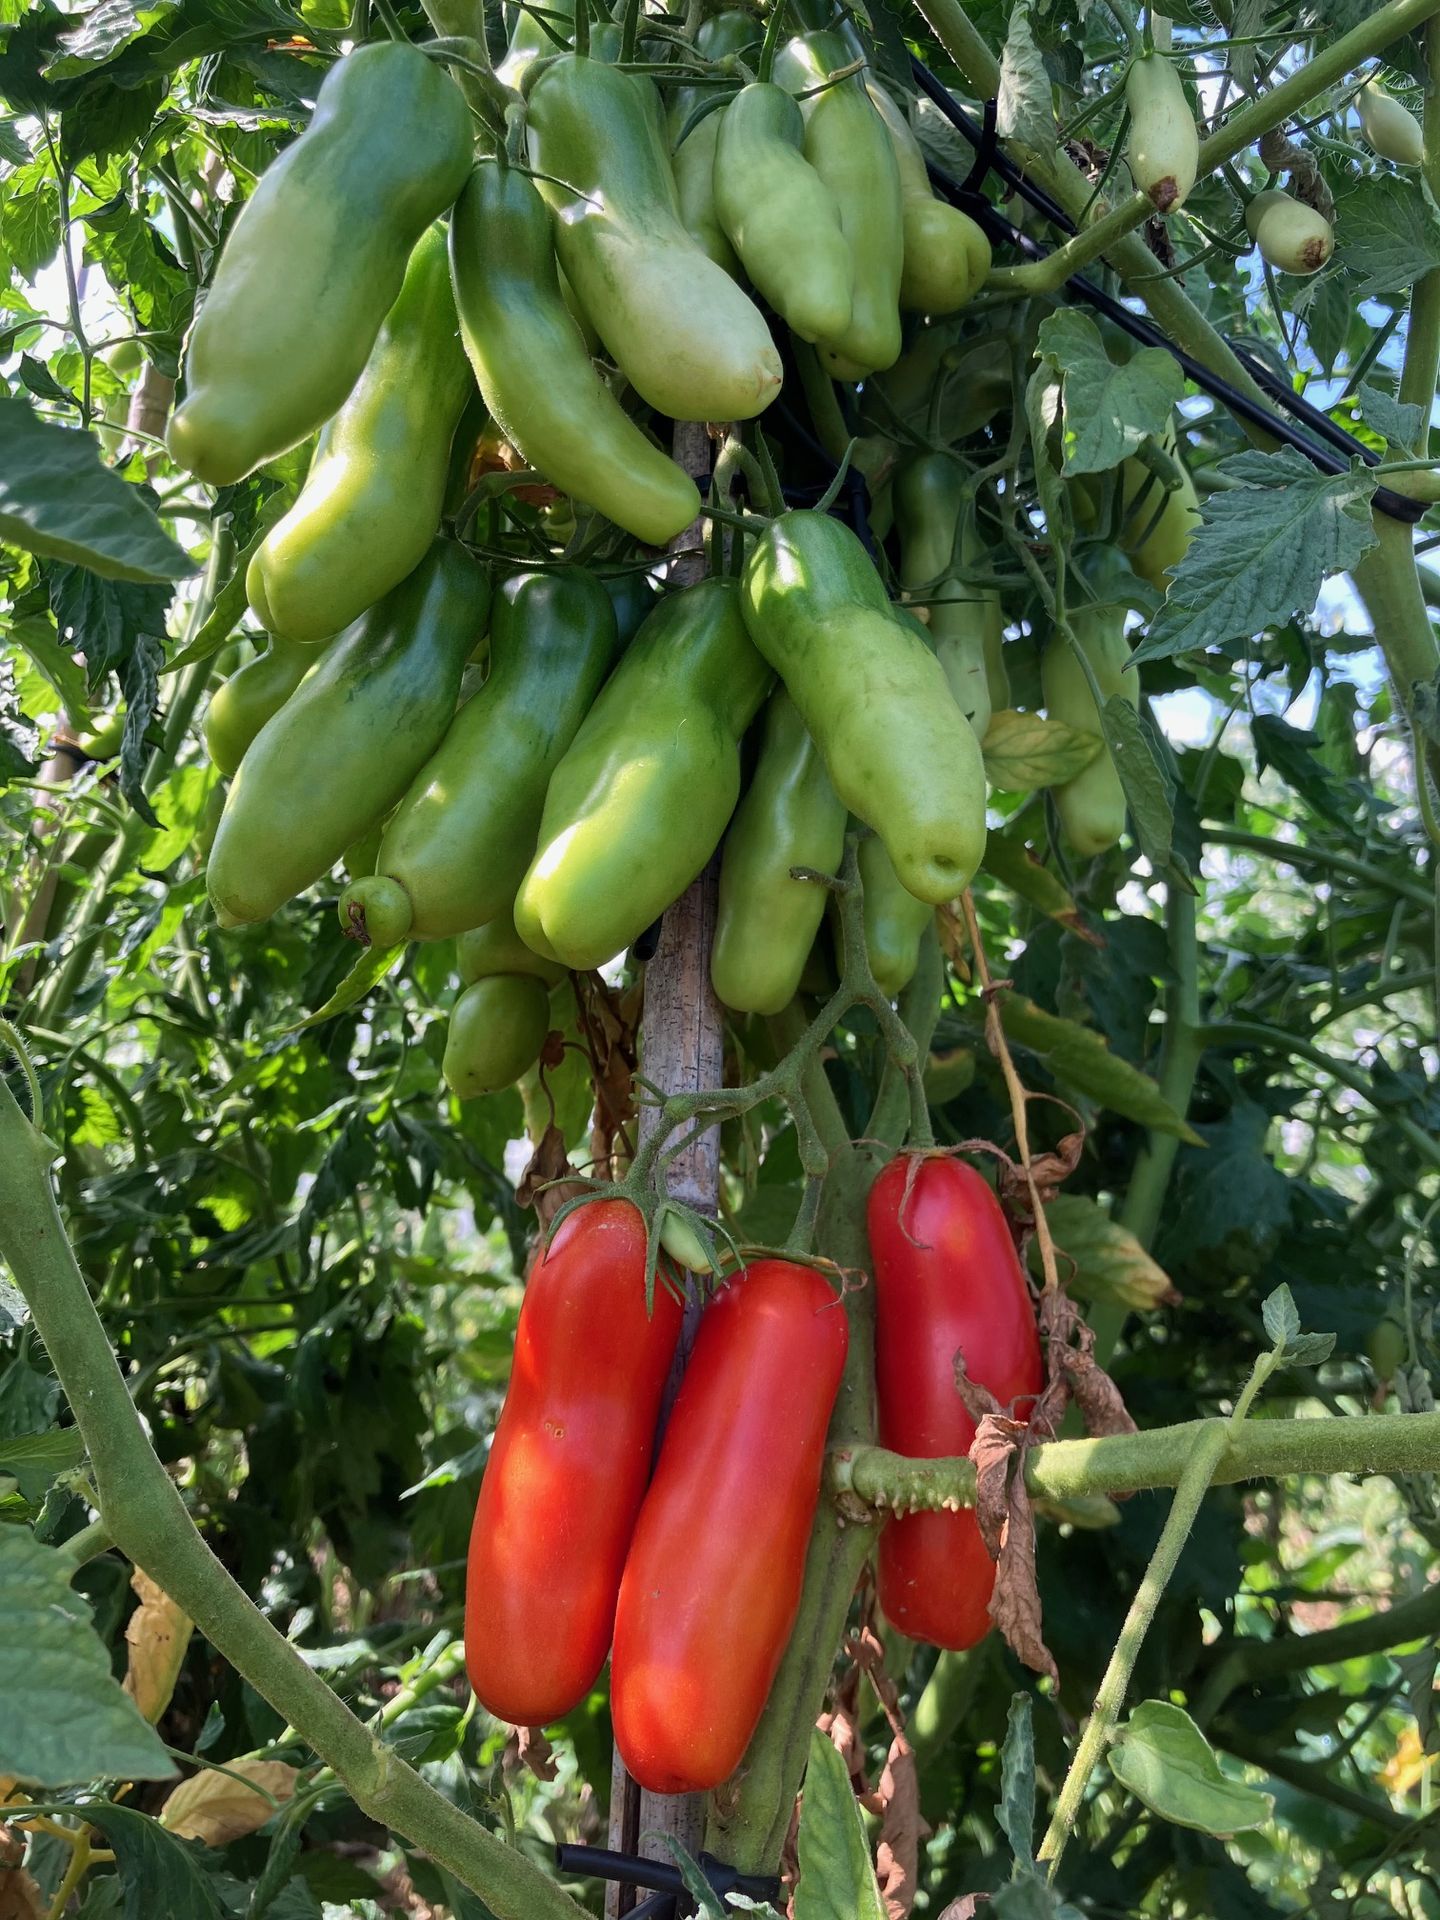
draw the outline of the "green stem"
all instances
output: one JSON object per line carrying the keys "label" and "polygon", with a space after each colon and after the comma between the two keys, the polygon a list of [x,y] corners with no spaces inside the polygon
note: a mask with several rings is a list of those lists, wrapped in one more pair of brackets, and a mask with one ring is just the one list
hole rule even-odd
{"label": "green stem", "polygon": [[[94,873],[70,928],[72,943],[66,958],[40,995],[35,1016],[40,1024],[58,1026],[75,993],[83,983],[111,910],[110,889],[127,874],[153,829],[133,810],[94,867]],[[205,659],[183,670],[168,708],[160,745],[152,756],[142,784],[147,795],[153,795],[174,768],[211,677],[214,659]],[[236,553],[228,522],[215,526],[204,578],[186,622],[181,648],[192,642],[207,618]]]}
{"label": "green stem", "polygon": [[[808,1754],[810,1733],[819,1712],[858,1577],[873,1544],[873,1528],[822,1500],[809,1549],[800,1609],[763,1717],[740,1768],[722,1795],[712,1796],[705,1844],[717,1856],[744,1871],[773,1871],[779,1863]],[[863,1146],[852,1145],[817,1052],[807,1055],[802,1091],[833,1159],[821,1201],[818,1229],[819,1249],[844,1271],[857,1274],[869,1267],[865,1207],[872,1180],[890,1150],[899,1145],[911,1120],[909,1100],[899,1097],[879,1116],[882,1130]],[[833,1445],[862,1446],[873,1434],[873,1297],[868,1287],[847,1290],[845,1304],[851,1333],[847,1364],[830,1431]],[[940,967],[926,962],[902,1000],[901,1015],[921,1058],[925,1057],[939,1008]],[[770,1024],[778,1040],[791,1046],[804,1038],[804,1017],[793,1007]],[[840,896],[841,911],[860,911],[859,889]],[[847,872],[853,871],[853,849],[847,857]]]}
{"label": "green stem", "polygon": [[1384,868],[1342,852],[1206,824],[1203,834],[1207,842],[1242,849],[1299,869],[1313,867],[1340,874],[1360,882],[1374,886],[1427,908],[1434,904],[1430,887],[1406,874]]}
{"label": "green stem", "polygon": [[[1358,1095],[1370,1105],[1378,1108],[1374,1087],[1367,1073],[1306,1040],[1303,1036],[1257,1022],[1240,1021],[1210,1024],[1202,1029],[1207,1046],[1234,1047],[1283,1053],[1306,1061]],[[1440,1141],[1399,1110],[1385,1106],[1382,1117],[1402,1133],[1418,1154],[1435,1168],[1440,1168]]]}
{"label": "green stem", "polygon": [[[1214,1485],[1234,1484],[1251,1479],[1282,1479],[1299,1475],[1431,1473],[1440,1470],[1440,1412],[1259,1420],[1230,1435],[1214,1469]],[[1194,1421],[1142,1432],[1044,1444],[1026,1453],[1026,1483],[1033,1496],[1062,1501],[1085,1495],[1124,1493],[1177,1485],[1212,1422]],[[975,1470],[967,1458],[911,1459],[871,1445],[834,1451],[829,1476],[836,1494],[852,1493],[868,1505],[887,1510],[937,1510],[975,1503]]]}
{"label": "green stem", "polygon": [[1274,1739],[1256,1740],[1229,1726],[1216,1731],[1216,1743],[1237,1758],[1261,1769],[1274,1778],[1397,1835],[1416,1835],[1422,1822],[1373,1797],[1354,1791],[1330,1779],[1323,1767],[1277,1752]]}
{"label": "green stem", "polygon": [[[1283,124],[1358,65],[1440,11],[1440,0],[1390,0],[1349,32],[1332,41],[1303,66],[1238,109],[1200,145],[1196,177],[1200,180],[1237,157],[1271,128]],[[1154,215],[1148,196],[1137,190],[1110,212],[1092,223],[1041,262],[992,272],[986,286],[1016,293],[1046,294],[1056,291],[1074,273],[1101,256]],[[1427,403],[1434,390],[1433,376],[1427,391]]]}
{"label": "green stem", "polygon": [[[1415,452],[1426,454],[1430,441],[1430,415],[1440,374],[1440,267],[1432,267],[1418,278],[1412,293],[1398,398],[1402,404],[1415,404],[1421,408],[1421,423],[1415,442]],[[1440,20],[1432,18],[1427,25],[1425,39],[1426,60],[1431,79],[1427,88],[1423,112],[1424,158],[1421,171],[1432,198],[1440,197]]]}
{"label": "green stem", "polygon": [[1244,1682],[1311,1670],[1369,1656],[1440,1635],[1440,1585],[1431,1585],[1405,1601],[1327,1630],[1304,1634],[1289,1634],[1269,1640],[1243,1639],[1233,1642],[1215,1663],[1197,1697],[1191,1714],[1202,1727],[1216,1716],[1235,1689]]}
{"label": "green stem", "polygon": [[490,1905],[500,1920],[581,1920],[582,1911],[555,1883],[519,1853],[501,1843],[426,1783],[348,1710],[222,1567],[201,1538],[174,1483],[152,1451],[66,1237],[51,1189],[52,1146],[28,1122],[8,1089],[0,1082],[0,1250],[24,1296],[93,1462],[99,1509],[117,1547],[180,1605],[215,1648],[337,1773],[362,1811],[423,1849]]}
{"label": "green stem", "polygon": [[1230,1423],[1218,1421],[1205,1424],[1199,1443],[1184,1468],[1162,1533],[1128,1612],[1097,1693],[1092,1711],[1063,1784],[1037,1858],[1050,1864],[1052,1875],[1057,1871],[1080,1810],[1091,1777],[1119,1721],[1136,1660],[1226,1446]]}
{"label": "green stem", "polygon": [[[1164,1100],[1183,1117],[1187,1114],[1204,1048],[1200,1032],[1199,964],[1196,897],[1173,883],[1167,889],[1166,917],[1171,976],[1165,995],[1166,1022],[1157,1079]],[[1180,1141],[1178,1137],[1151,1128],[1137,1157],[1117,1220],[1149,1249],[1162,1217]],[[1129,1310],[1121,1302],[1098,1302],[1092,1313],[1096,1358],[1105,1366],[1114,1351]]]}

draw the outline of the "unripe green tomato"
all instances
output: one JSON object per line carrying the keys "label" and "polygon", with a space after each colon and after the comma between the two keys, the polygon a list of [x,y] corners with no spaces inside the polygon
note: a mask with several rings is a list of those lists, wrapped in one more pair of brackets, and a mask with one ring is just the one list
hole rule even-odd
{"label": "unripe green tomato", "polygon": [[1388,1314],[1373,1325],[1365,1338],[1365,1352],[1379,1380],[1387,1383],[1393,1379],[1406,1359],[1409,1345],[1406,1330],[1397,1319]]}
{"label": "unripe green tomato", "polygon": [[1246,209],[1246,226],[1263,259],[1275,270],[1302,276],[1317,272],[1329,259],[1334,249],[1334,232],[1329,222],[1318,211],[1281,190],[1269,190],[1255,195]]}
{"label": "unripe green tomato", "polygon": [[139,371],[144,362],[144,353],[140,342],[132,338],[117,341],[102,349],[100,357],[111,372],[124,379]]}
{"label": "unripe green tomato", "polygon": [[934,919],[934,907],[907,892],[898,878],[890,858],[878,836],[869,835],[860,843],[858,858],[863,894],[863,918],[869,963],[877,985],[888,998],[896,999],[916,973],[922,937]]}
{"label": "unripe green tomato", "polygon": [[1417,167],[1423,163],[1424,141],[1421,125],[1403,105],[1372,80],[1362,89],[1357,102],[1361,131],[1366,142],[1378,156],[1400,166]]}
{"label": "unripe green tomato", "polygon": [[496,975],[475,982],[460,994],[451,1013],[442,1070],[451,1091],[461,1100],[501,1090],[517,1081],[539,1058],[549,1030],[549,994],[544,984],[532,976]]}
{"label": "unripe green tomato", "polygon": [[90,760],[103,762],[113,758],[119,753],[123,738],[125,719],[125,704],[122,700],[112,713],[100,717],[95,728],[79,738],[77,744]]}
{"label": "unripe green tomato", "polygon": [[342,931],[365,947],[391,948],[402,943],[409,934],[413,916],[409,895],[401,884],[387,875],[372,873],[353,878],[340,897],[337,910]]}
{"label": "unripe green tomato", "polygon": [[566,970],[556,962],[538,955],[527,948],[514,927],[512,914],[507,911],[504,915],[458,936],[456,940],[457,969],[463,982],[470,985],[481,979],[501,974],[532,975],[549,986],[557,985],[566,978]]}
{"label": "unripe green tomato", "polygon": [[1131,124],[1125,153],[1136,187],[1148,197],[1158,214],[1167,215],[1178,211],[1193,187],[1197,173],[1199,146],[1197,129],[1180,77],[1172,63],[1161,54],[1151,53],[1134,60],[1127,75],[1125,91]]}
{"label": "unripe green tomato", "polygon": [[658,1223],[659,1237],[664,1251],[681,1268],[694,1273],[710,1273],[715,1271],[715,1262],[695,1227],[679,1213],[667,1206],[662,1208]]}
{"label": "unripe green tomato", "polygon": [[201,818],[196,830],[193,851],[198,865],[202,867],[207,862],[224,807],[226,796],[226,783],[219,779],[209,792]]}

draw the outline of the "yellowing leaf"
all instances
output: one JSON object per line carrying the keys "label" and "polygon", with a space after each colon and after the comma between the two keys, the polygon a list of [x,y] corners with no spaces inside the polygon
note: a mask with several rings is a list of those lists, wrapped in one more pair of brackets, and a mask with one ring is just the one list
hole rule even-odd
{"label": "yellowing leaf", "polygon": [[198,1839],[210,1846],[219,1848],[260,1828],[276,1809],[276,1803],[285,1804],[294,1794],[298,1770],[282,1762],[243,1758],[228,1763],[226,1772],[206,1770],[184,1781],[170,1793],[160,1813],[161,1824],[176,1837]]}
{"label": "yellowing leaf", "polygon": [[982,746],[987,780],[992,787],[1009,792],[1026,792],[1066,782],[1083,770],[1103,748],[1100,737],[1038,714],[1003,708],[992,715]]}
{"label": "yellowing leaf", "polygon": [[131,1585],[141,1602],[127,1624],[128,1663],[123,1689],[133,1697],[142,1715],[154,1725],[168,1707],[193,1629],[191,1619],[138,1567],[132,1575]]}
{"label": "yellowing leaf", "polygon": [[1156,1130],[1172,1134],[1194,1145],[1204,1144],[1182,1116],[1166,1100],[1153,1079],[1114,1053],[1100,1032],[1045,1011],[1023,995],[1011,991],[1000,998],[1001,1019],[1007,1039],[1035,1053],[1062,1084],[1112,1110]]}
{"label": "yellowing leaf", "polygon": [[[1081,1300],[1115,1300],[1133,1309],[1144,1310],[1179,1298],[1167,1275],[1130,1231],[1111,1219],[1097,1203],[1086,1196],[1061,1194],[1049,1203],[1045,1213],[1057,1251],[1060,1281]],[[1041,1277],[1038,1240],[1032,1240],[1028,1252],[1031,1268],[1037,1279]]]}

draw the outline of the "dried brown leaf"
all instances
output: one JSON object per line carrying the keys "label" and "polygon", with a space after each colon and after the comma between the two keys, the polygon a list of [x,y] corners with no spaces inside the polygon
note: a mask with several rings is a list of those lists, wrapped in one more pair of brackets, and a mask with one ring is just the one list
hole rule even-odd
{"label": "dried brown leaf", "polygon": [[[1084,1319],[1077,1303],[1065,1295],[1051,1292],[1041,1299],[1039,1322],[1051,1386],[1063,1389],[1064,1402],[1072,1400],[1079,1407],[1088,1433],[1093,1436],[1137,1431],[1115,1383],[1094,1358],[1094,1335]],[[1051,1395],[1047,1387],[1047,1421],[1053,1429],[1063,1408],[1050,1405]]]}
{"label": "dried brown leaf", "polygon": [[541,1728],[535,1727],[518,1727],[516,1731],[516,1757],[538,1781],[553,1782],[558,1774],[558,1764],[552,1747]]}
{"label": "dried brown leaf", "polygon": [[1048,1675],[1059,1685],[1058,1668],[1043,1638],[1043,1617],[1035,1566],[1035,1521],[1022,1473],[1014,1472],[1009,1481],[1009,1503],[1000,1546],[995,1586],[988,1609],[992,1620],[1016,1655],[1033,1670]]}
{"label": "dried brown leaf", "polygon": [[977,1920],[978,1909],[981,1902],[989,1904],[991,1897],[989,1893],[982,1892],[964,1895],[949,1905],[939,1916],[939,1920]]}
{"label": "dried brown leaf", "polygon": [[[0,1920],[45,1920],[49,1910],[49,1903],[32,1877],[18,1864],[23,1854],[23,1842],[16,1846],[12,1858],[9,1840],[0,1840]],[[0,1836],[8,1836],[10,1831],[0,1826]]]}
{"label": "dried brown leaf", "polygon": [[131,1585],[140,1602],[124,1629],[128,1651],[124,1690],[133,1697],[140,1712],[151,1724],[157,1723],[170,1703],[193,1629],[193,1622],[148,1575],[138,1568],[132,1572]]}
{"label": "dried brown leaf", "polygon": [[286,1804],[294,1794],[299,1770],[283,1762],[241,1758],[226,1763],[227,1772],[205,1770],[180,1783],[168,1796],[160,1812],[160,1824],[180,1839],[198,1839],[217,1849],[262,1827],[275,1811],[275,1803]]}
{"label": "dried brown leaf", "polygon": [[929,1831],[920,1814],[918,1775],[913,1751],[903,1731],[895,1733],[876,1791],[882,1807],[882,1824],[877,1849],[877,1877],[889,1920],[907,1920],[916,1895],[920,1842]]}
{"label": "dried brown leaf", "polygon": [[517,1186],[517,1199],[522,1206],[533,1206],[542,1227],[546,1228],[565,1202],[585,1190],[585,1183],[579,1179],[571,1180],[564,1177],[571,1172],[564,1135],[552,1121],[546,1128],[527,1165]]}

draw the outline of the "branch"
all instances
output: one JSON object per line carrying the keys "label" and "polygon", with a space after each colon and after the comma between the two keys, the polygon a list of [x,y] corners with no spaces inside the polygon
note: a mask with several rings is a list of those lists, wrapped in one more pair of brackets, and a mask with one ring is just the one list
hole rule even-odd
{"label": "branch", "polygon": [[[1280,83],[1239,108],[1200,144],[1196,178],[1201,180],[1242,153],[1264,133],[1294,118],[1314,99],[1382,49],[1440,11],[1440,0],[1391,0],[1348,33],[1335,40]],[[1137,189],[1123,202],[1039,262],[1001,270],[990,275],[986,287],[1027,294],[1056,292],[1071,275],[1100,256],[1155,215],[1149,196]]]}
{"label": "branch", "polygon": [[[1257,1421],[1230,1435],[1215,1467],[1213,1485],[1310,1474],[1398,1474],[1440,1471],[1440,1412]],[[1129,1434],[1043,1444],[1026,1453],[1026,1484],[1033,1495],[1061,1501],[1088,1494],[1112,1494],[1179,1485],[1184,1469],[1212,1423],[1202,1420]],[[875,1446],[832,1452],[829,1475],[833,1492],[854,1495],[871,1506],[900,1512],[938,1510],[975,1504],[975,1474],[968,1458],[912,1459]]]}
{"label": "branch", "polygon": [[0,1082],[0,1252],[24,1295],[93,1463],[100,1513],[117,1547],[190,1615],[206,1638],[335,1772],[364,1812],[421,1848],[491,1906],[499,1920],[581,1920],[582,1911],[554,1881],[439,1794],[353,1715],[215,1559],[148,1441],[68,1242],[51,1190],[52,1144],[28,1122],[7,1086]]}

